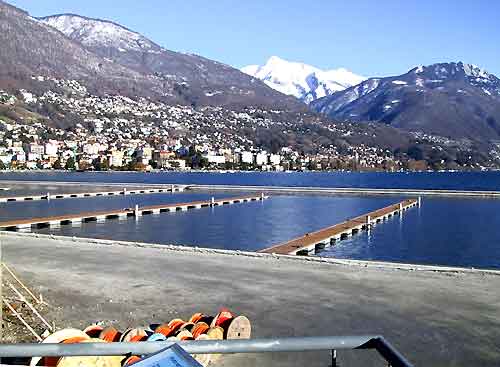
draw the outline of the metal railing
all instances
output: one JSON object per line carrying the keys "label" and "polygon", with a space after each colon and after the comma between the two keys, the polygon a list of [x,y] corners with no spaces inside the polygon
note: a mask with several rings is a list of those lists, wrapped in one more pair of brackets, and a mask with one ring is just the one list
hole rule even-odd
{"label": "metal railing", "polygon": [[[189,353],[194,354],[216,354],[286,352],[297,352],[326,350],[331,351],[333,367],[337,366],[337,350],[348,349],[374,349],[382,356],[389,366],[396,367],[412,367],[411,363],[381,336],[326,336],[322,337],[308,337],[276,338],[241,340],[226,340],[184,341],[177,343]],[[175,343],[166,341],[164,342],[110,343],[51,344],[47,343],[33,344],[0,344],[0,357],[31,357],[52,356],[56,357],[71,356],[87,356],[142,355],[154,353]]]}

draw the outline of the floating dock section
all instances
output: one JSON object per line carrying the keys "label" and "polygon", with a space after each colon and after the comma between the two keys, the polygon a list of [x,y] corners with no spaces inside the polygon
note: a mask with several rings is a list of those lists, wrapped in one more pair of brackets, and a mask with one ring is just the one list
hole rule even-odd
{"label": "floating dock section", "polygon": [[141,207],[104,211],[91,212],[69,215],[24,219],[0,222],[0,230],[7,230],[14,231],[23,229],[54,227],[75,223],[80,223],[91,222],[131,217],[139,217],[143,215],[182,211],[198,208],[211,207],[264,200],[270,197],[263,194],[256,196],[237,197],[217,199],[213,198],[207,201],[201,201]]}
{"label": "floating dock section", "polygon": [[0,203],[5,202],[33,201],[38,200],[46,200],[59,199],[76,198],[99,197],[111,196],[128,195],[148,194],[172,192],[180,192],[184,191],[185,186],[176,186],[172,185],[169,187],[155,188],[133,189],[129,190],[125,188],[119,191],[106,191],[96,192],[74,193],[59,193],[61,194],[47,193],[44,195],[24,196],[8,197],[0,197]]}
{"label": "floating dock section", "polygon": [[410,199],[357,217],[335,225],[305,235],[287,242],[259,251],[263,253],[270,253],[288,255],[313,255],[343,239],[345,239],[361,231],[370,229],[372,225],[379,223],[395,215],[402,215],[403,212],[413,207],[421,205],[421,198],[416,199]]}

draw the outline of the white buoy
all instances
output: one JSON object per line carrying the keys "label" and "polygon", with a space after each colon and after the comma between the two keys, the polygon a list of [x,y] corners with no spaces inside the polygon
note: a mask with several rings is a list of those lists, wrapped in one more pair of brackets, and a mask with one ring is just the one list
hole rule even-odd
{"label": "white buoy", "polygon": [[48,201],[50,201],[51,197],[50,198],[50,194],[48,191],[46,195]]}
{"label": "white buoy", "polygon": [[215,204],[215,200],[213,196],[211,199],[211,206],[214,206]]}

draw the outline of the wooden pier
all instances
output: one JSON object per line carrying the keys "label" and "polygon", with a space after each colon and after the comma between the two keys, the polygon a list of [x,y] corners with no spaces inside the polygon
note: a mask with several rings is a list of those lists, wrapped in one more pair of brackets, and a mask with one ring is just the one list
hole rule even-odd
{"label": "wooden pier", "polygon": [[95,192],[73,193],[47,193],[44,195],[33,195],[10,197],[0,197],[0,203],[9,202],[29,201],[58,199],[77,198],[100,197],[112,196],[127,195],[150,194],[157,193],[176,192],[180,192],[184,191],[184,186],[172,185],[168,187],[153,188],[133,189],[127,189],[125,188],[119,191],[105,191]]}
{"label": "wooden pier", "polygon": [[338,224],[307,234],[284,243],[279,244],[263,250],[258,251],[264,253],[271,253],[287,255],[303,255],[305,256],[315,254],[325,248],[333,245],[338,241],[345,239],[363,230],[367,230],[373,225],[381,222],[395,215],[400,215],[405,211],[413,207],[421,205],[421,198],[405,200],[401,202],[354,218]]}
{"label": "wooden pier", "polygon": [[211,200],[149,206],[139,208],[139,207],[105,211],[89,212],[70,215],[54,216],[48,217],[24,219],[0,222],[0,230],[7,230],[14,231],[22,229],[53,227],[75,223],[91,222],[131,217],[139,217],[143,215],[182,211],[198,208],[211,207],[264,200],[270,197],[262,194],[258,196],[250,196],[216,199],[212,197]]}

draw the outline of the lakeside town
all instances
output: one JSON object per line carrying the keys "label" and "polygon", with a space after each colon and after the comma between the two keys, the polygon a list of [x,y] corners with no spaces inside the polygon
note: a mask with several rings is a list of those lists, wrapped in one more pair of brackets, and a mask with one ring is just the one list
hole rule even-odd
{"label": "lakeside town", "polygon": [[[15,95],[0,90],[0,169],[18,170],[22,169],[117,170],[147,171],[154,170],[260,170],[264,171],[345,170],[421,171],[431,169],[472,169],[479,170],[489,168],[484,162],[479,163],[473,158],[472,148],[466,143],[415,132],[412,137],[422,144],[427,144],[438,158],[432,165],[423,158],[418,146],[399,155],[389,148],[364,144],[384,130],[355,129],[350,124],[291,122],[283,111],[272,111],[250,108],[243,111],[233,111],[218,107],[171,106],[141,98],[136,100],[123,96],[95,96],[78,82],[38,76],[31,79],[37,86],[33,91],[21,90]],[[465,158],[463,165],[458,165],[444,156],[448,147],[458,150]],[[491,169],[500,155],[492,150],[489,164]]]}

